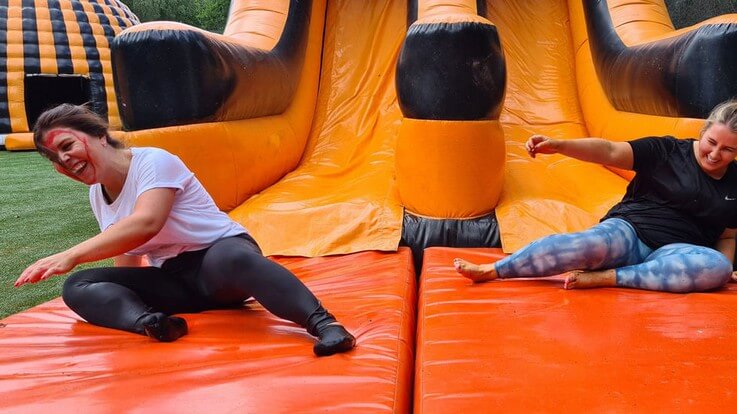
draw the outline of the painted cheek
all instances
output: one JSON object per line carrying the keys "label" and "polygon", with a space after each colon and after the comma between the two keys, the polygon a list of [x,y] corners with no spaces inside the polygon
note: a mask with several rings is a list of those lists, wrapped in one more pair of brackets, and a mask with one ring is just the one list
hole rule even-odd
{"label": "painted cheek", "polygon": [[87,144],[87,138],[84,136],[79,134],[71,133],[76,138],[86,144]]}
{"label": "painted cheek", "polygon": [[70,173],[67,169],[56,163],[53,163],[54,167],[56,171],[72,179],[78,181],[80,181],[80,179],[74,175]]}
{"label": "painted cheek", "polygon": [[96,177],[96,170],[97,172],[96,164],[89,155],[90,154],[89,143],[86,137],[75,134],[75,137],[80,140],[84,147],[84,157],[87,161],[88,165],[86,168],[89,172],[91,166],[92,176],[91,174],[91,179],[96,182],[97,178]]}

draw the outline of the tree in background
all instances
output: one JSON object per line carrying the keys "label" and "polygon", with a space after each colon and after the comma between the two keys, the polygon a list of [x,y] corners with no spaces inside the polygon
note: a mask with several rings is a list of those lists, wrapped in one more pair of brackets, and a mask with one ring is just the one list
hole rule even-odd
{"label": "tree in background", "polygon": [[687,27],[715,16],[731,13],[737,13],[737,0],[665,0],[666,6],[668,7],[671,19],[676,29]]}
{"label": "tree in background", "polygon": [[[143,22],[159,20],[166,20],[184,23],[213,32],[222,33],[225,28],[230,0],[122,0]],[[737,13],[737,0],[665,0],[673,24],[676,28],[687,27],[715,16],[728,13]]]}
{"label": "tree in background", "polygon": [[179,22],[214,32],[223,33],[229,9],[230,0],[122,0],[142,22],[155,21],[172,21]]}
{"label": "tree in background", "polygon": [[230,0],[198,0],[201,5],[197,12],[196,17],[199,23],[199,27],[206,30],[215,32],[222,33],[224,29],[229,10]]}
{"label": "tree in background", "polygon": [[[122,0],[139,18],[142,22],[166,20],[180,22],[214,32],[223,33],[229,9],[230,0]],[[715,16],[728,13],[737,13],[737,0],[665,0],[673,23],[676,28],[686,27]]]}

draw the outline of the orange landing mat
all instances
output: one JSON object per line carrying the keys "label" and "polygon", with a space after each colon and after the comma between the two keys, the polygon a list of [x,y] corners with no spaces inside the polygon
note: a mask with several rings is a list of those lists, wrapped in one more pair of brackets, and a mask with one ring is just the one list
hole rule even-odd
{"label": "orange landing mat", "polygon": [[432,248],[425,251],[420,288],[414,406],[417,413],[566,412],[732,412],[737,405],[737,287],[733,284],[716,293],[673,294],[614,288],[568,291],[562,289],[562,276],[549,279],[500,281],[474,285],[456,274],[452,267],[452,258],[459,257],[478,262],[490,262],[502,257],[499,249],[466,249]]}
{"label": "orange landing mat", "polygon": [[211,413],[408,412],[412,393],[416,298],[414,273],[409,249],[403,248],[397,253],[368,252],[324,258],[278,258],[280,262],[296,273],[357,338],[358,347],[350,353],[319,358],[312,354],[313,339],[302,328],[270,315],[256,303],[250,301],[245,309],[208,312],[184,315],[190,325],[190,334],[173,343],[157,343],[143,336],[92,326],[81,321],[58,299],[0,321],[0,412],[95,413],[139,412],[144,413]]}

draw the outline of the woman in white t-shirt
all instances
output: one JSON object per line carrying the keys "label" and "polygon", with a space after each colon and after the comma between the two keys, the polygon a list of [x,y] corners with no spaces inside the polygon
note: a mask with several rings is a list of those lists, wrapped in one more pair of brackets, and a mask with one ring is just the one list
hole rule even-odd
{"label": "woman in white t-shirt", "polygon": [[[316,355],[328,355],[349,350],[355,346],[355,338],[325,310],[315,296],[288,270],[264,257],[255,241],[244,228],[218,209],[212,199],[194,175],[178,157],[158,148],[127,148],[109,136],[106,122],[85,107],[65,104],[42,113],[34,127],[34,140],[39,152],[50,160],[57,171],[90,186],[90,203],[101,229],[101,233],[60,253],[39,260],[26,269],[15,283],[16,287],[69,272],[79,264],[113,257],[115,267],[89,269],[77,272],[65,281],[62,297],[71,309],[92,324],[143,334],[161,341],[173,341],[187,333],[186,320],[172,315],[236,306],[251,296],[277,316],[297,323],[319,339],[313,348]],[[149,266],[142,266],[142,257],[148,259]]]}

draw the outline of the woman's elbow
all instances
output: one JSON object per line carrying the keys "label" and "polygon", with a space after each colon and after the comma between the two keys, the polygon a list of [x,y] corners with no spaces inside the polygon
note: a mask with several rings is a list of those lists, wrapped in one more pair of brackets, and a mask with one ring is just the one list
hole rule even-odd
{"label": "woman's elbow", "polygon": [[143,216],[138,218],[137,222],[136,231],[137,234],[146,241],[147,241],[156,236],[162,229],[166,221],[156,217],[147,216]]}

